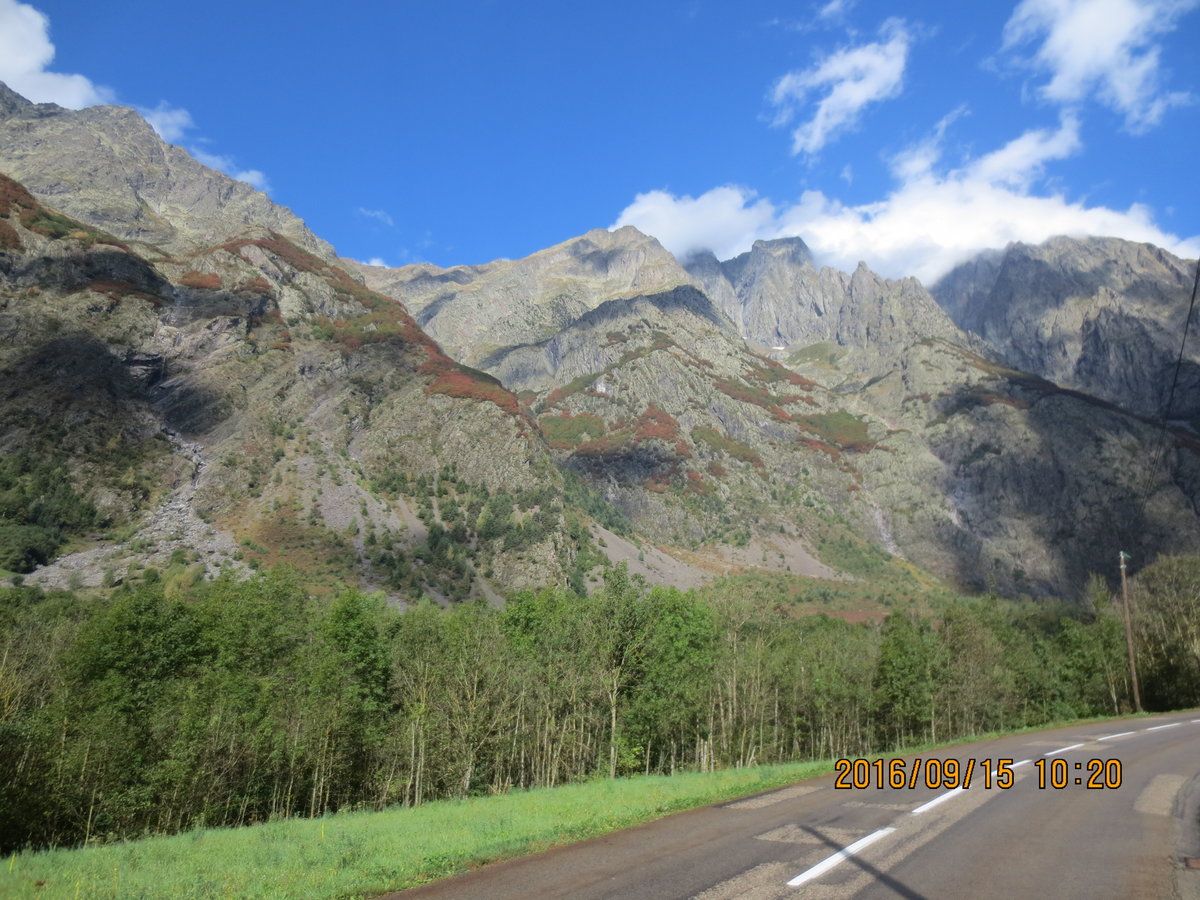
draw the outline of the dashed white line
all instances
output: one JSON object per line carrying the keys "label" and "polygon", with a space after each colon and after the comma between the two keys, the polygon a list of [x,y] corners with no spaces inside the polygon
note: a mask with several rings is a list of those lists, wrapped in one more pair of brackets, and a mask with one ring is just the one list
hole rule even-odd
{"label": "dashed white line", "polygon": [[[872,844],[895,831],[896,827],[887,827],[878,830],[845,847],[798,875],[787,883],[789,887],[798,887],[819,877]],[[958,787],[948,791],[911,811],[910,816],[917,816],[964,792],[965,787]],[[1083,747],[1088,742],[1080,742],[1045,753],[1043,757],[1050,757]],[[1127,731],[1095,738],[1096,741],[1107,741],[1136,734],[1138,731]],[[1162,730],[1183,724],[1181,721],[1141,729],[1145,732]],[[1025,759],[1014,763],[1009,768],[1014,769],[1030,764],[1032,759]],[[1191,724],[1200,724],[1200,719],[1193,719]],[[998,769],[991,774],[996,777]]]}
{"label": "dashed white line", "polygon": [[1069,751],[1084,746],[1084,743],[1078,743],[1071,745],[1043,754],[1043,756],[1048,757]]}
{"label": "dashed white line", "polygon": [[952,789],[912,810],[911,815],[916,816],[950,799],[965,790],[962,786]]}
{"label": "dashed white line", "polygon": [[817,878],[830,870],[846,859],[896,830],[895,828],[889,827],[880,829],[851,844],[800,874],[786,883],[791,887],[797,887]]}

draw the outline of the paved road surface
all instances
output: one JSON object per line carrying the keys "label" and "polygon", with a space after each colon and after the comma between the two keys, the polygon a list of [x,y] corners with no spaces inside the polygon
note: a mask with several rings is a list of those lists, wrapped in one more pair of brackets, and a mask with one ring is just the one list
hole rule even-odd
{"label": "paved road surface", "polygon": [[[1014,785],[1008,790],[980,786],[980,761],[968,791],[890,789],[835,790],[833,776],[815,779],[753,798],[678,814],[649,824],[525,858],[489,865],[467,874],[398,895],[404,898],[656,898],[897,897],[1079,897],[1200,897],[1200,869],[1185,869],[1181,861],[1200,852],[1200,711],[1057,729],[946,749],[926,756],[941,758],[1030,761],[1014,770]],[[1123,782],[1117,790],[1090,790],[1074,784],[1090,758],[1121,759]],[[1039,789],[1036,759],[1066,759],[1070,782],[1064,790]]]}

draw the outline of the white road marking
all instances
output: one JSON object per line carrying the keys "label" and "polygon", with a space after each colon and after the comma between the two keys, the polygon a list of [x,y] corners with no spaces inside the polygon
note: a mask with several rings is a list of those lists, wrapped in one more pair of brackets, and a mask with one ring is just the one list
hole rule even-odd
{"label": "white road marking", "polygon": [[1078,743],[1071,745],[1043,754],[1043,756],[1048,757],[1069,751],[1084,746],[1084,743]]}
{"label": "white road marking", "polygon": [[1106,741],[1135,734],[1138,733],[1135,731],[1127,731],[1097,738],[1098,741]]}
{"label": "white road marking", "polygon": [[1183,723],[1178,722],[1173,722],[1171,723],[1146,728],[1145,731],[1149,732],[1152,731],[1156,731],[1174,727],[1175,727]]}
{"label": "white road marking", "polygon": [[895,831],[895,828],[889,827],[880,829],[858,840],[793,878],[787,883],[789,887],[798,887],[819,877],[835,867],[841,862]]}
{"label": "white road marking", "polygon": [[937,797],[923,804],[911,812],[911,816],[916,816],[950,799],[965,790],[963,787],[958,787],[948,791]]}

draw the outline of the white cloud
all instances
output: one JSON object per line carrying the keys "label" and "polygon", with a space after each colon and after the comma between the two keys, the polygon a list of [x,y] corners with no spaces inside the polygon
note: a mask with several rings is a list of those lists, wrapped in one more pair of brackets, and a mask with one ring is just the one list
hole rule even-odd
{"label": "white cloud", "polygon": [[1165,91],[1162,82],[1160,37],[1174,29],[1179,18],[1197,5],[1197,0],[1021,0],[1004,28],[1004,49],[1011,51],[1032,43],[1038,46],[1024,63],[1051,76],[1039,91],[1051,102],[1073,104],[1092,95],[1124,116],[1126,128],[1136,133],[1156,125],[1168,109],[1191,100],[1186,93]]}
{"label": "white cloud", "polygon": [[828,21],[840,21],[849,11],[853,7],[855,0],[829,0],[817,9],[818,18]]}
{"label": "white cloud", "polygon": [[1042,175],[1046,163],[1070,157],[1080,150],[1082,145],[1079,135],[1079,122],[1074,115],[1068,114],[1063,116],[1058,130],[1040,129],[1028,131],[999,148],[974,161],[963,170],[962,176],[965,180],[1008,187],[1025,191]]}
{"label": "white cloud", "polygon": [[767,199],[757,199],[753,191],[737,186],[722,186],[708,191],[699,197],[677,196],[661,190],[640,194],[622,213],[613,228],[629,225],[655,237],[669,250],[681,259],[698,250],[710,250],[721,258],[728,258],[747,249],[754,240],[775,229],[777,220],[777,210]]}
{"label": "white cloud", "polygon": [[236,180],[244,182],[261,191],[270,192],[270,185],[268,179],[262,171],[255,169],[241,169],[230,156],[208,152],[196,147],[189,147],[189,151],[194,158],[202,164],[225,173]]}
{"label": "white cloud", "polygon": [[1060,193],[1036,194],[1030,191],[1046,163],[1076,152],[1080,146],[1077,121],[1066,115],[1057,129],[1026,132],[1005,145],[953,169],[937,172],[942,127],[905,161],[892,160],[898,185],[885,198],[869,204],[847,205],[818,191],[806,191],[795,204],[780,207],[742,187],[723,186],[696,197],[676,197],[661,190],[640,195],[623,211],[614,226],[630,224],[654,236],[680,258],[706,247],[723,259],[748,249],[756,238],[802,236],[822,263],[850,270],[862,259],[880,273],[894,277],[914,275],[928,284],[980,250],[1018,241],[1036,243],[1057,235],[1104,235],[1154,243],[1178,254],[1195,256],[1200,250],[1200,235],[1185,241],[1157,226],[1149,209],[1137,203],[1122,211],[1071,200]]}
{"label": "white cloud", "polygon": [[55,56],[55,48],[49,37],[49,22],[46,16],[32,6],[12,0],[0,0],[0,80],[29,100],[40,103],[49,102],[73,109],[113,101],[114,95],[110,89],[95,84],[83,75],[46,71]]}
{"label": "white cloud", "polygon": [[865,108],[871,104],[897,96],[901,89],[912,36],[902,20],[890,19],[881,27],[881,41],[845,48],[825,57],[808,69],[788,73],[777,81],[772,91],[771,100],[778,110],[775,125],[788,124],[806,107],[812,94],[825,92],[812,116],[793,129],[793,154],[815,155],[835,136],[856,126]]}
{"label": "white cloud", "polygon": [[232,173],[232,177],[236,180],[244,182],[265,193],[270,191],[270,184],[265,174],[261,170],[253,169],[248,169]]}
{"label": "white cloud", "polygon": [[373,257],[367,260],[365,264],[372,267],[388,267],[388,263],[383,259],[379,257]]}
{"label": "white cloud", "polygon": [[356,212],[361,216],[373,219],[389,227],[394,227],[394,221],[391,215],[383,209],[377,209],[358,207]]}
{"label": "white cloud", "polygon": [[142,115],[160,137],[168,143],[177,143],[181,141],[186,133],[194,128],[194,122],[188,110],[178,107],[173,107],[165,101],[161,101],[156,108],[138,108],[138,112]]}
{"label": "white cloud", "polygon": [[[116,95],[111,89],[95,84],[83,75],[46,71],[55,56],[55,48],[49,37],[49,18],[32,6],[12,0],[0,0],[0,81],[33,102],[52,102],[71,109],[78,109],[97,104],[116,102]],[[155,108],[137,108],[139,112],[164,141],[177,144],[196,126],[188,110],[161,101]],[[193,148],[191,152],[198,160],[262,191],[270,191],[269,182],[261,170],[239,168],[230,157]]]}

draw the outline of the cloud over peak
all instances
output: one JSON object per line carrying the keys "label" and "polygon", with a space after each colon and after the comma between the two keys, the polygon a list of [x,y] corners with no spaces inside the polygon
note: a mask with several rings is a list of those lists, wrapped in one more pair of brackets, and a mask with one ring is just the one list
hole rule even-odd
{"label": "cloud over peak", "polygon": [[194,122],[188,110],[170,105],[165,101],[160,101],[157,107],[151,108],[138,107],[138,111],[148,123],[163,140],[169,143],[178,143],[183,139],[187,132],[194,128]]}
{"label": "cloud over peak", "polygon": [[1104,235],[1154,243],[1182,255],[1194,255],[1200,247],[1200,238],[1182,239],[1157,227],[1149,208],[1136,204],[1123,211],[1071,200],[1059,192],[1040,195],[1031,192],[1047,163],[1075,154],[1080,149],[1079,122],[1066,114],[1057,128],[1029,130],[996,149],[952,169],[939,168],[943,125],[928,139],[896,156],[891,167],[898,183],[883,200],[851,206],[816,190],[806,191],[795,204],[779,206],[741,186],[721,186],[696,197],[677,197],[663,190],[639,194],[613,225],[633,225],[652,235],[680,258],[706,248],[724,259],[749,249],[755,239],[801,236],[821,262],[849,271],[861,260],[890,277],[914,275],[929,285],[955,265],[982,250],[1018,241],[1038,243],[1056,235]]}
{"label": "cloud over peak", "polygon": [[35,103],[55,103],[67,108],[76,109],[113,101],[114,93],[109,89],[95,84],[83,75],[47,71],[56,53],[49,34],[49,19],[32,6],[12,0],[0,0],[0,79],[12,89]]}

